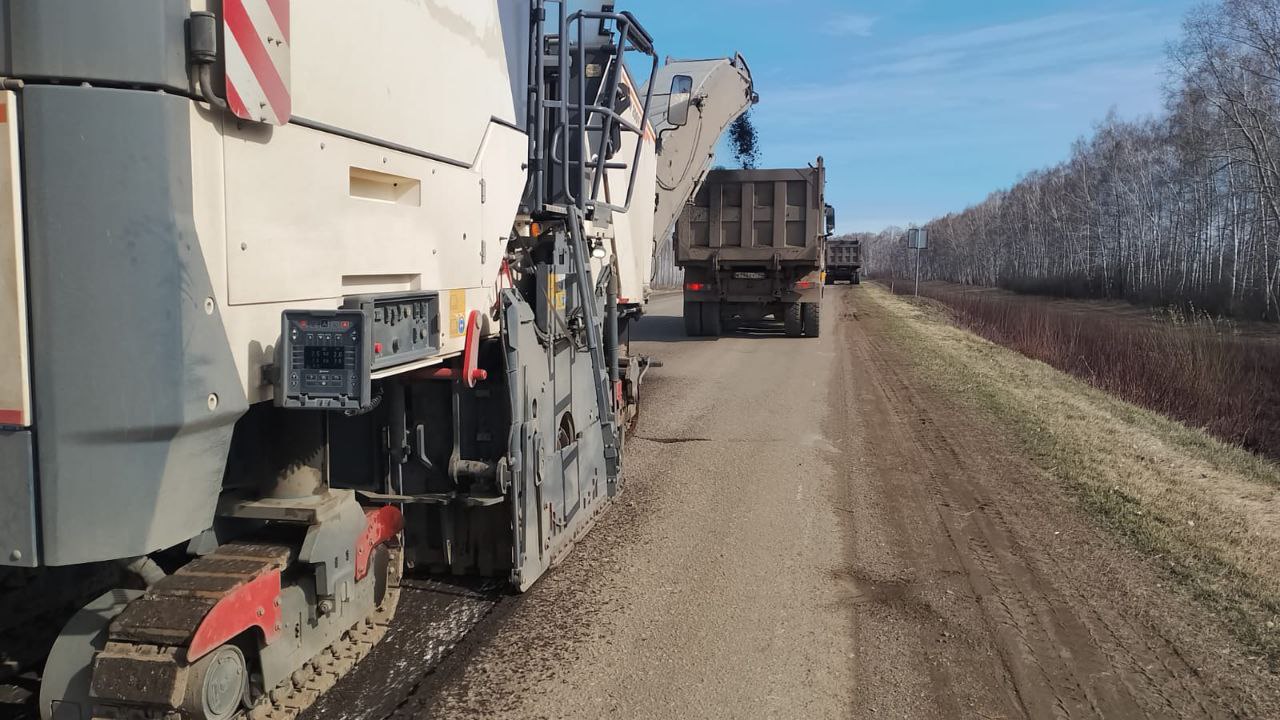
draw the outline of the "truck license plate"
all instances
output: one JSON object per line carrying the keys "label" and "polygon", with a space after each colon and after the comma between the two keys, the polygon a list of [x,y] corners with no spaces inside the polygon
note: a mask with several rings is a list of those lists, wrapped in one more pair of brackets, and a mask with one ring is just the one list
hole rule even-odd
{"label": "truck license plate", "polygon": [[733,274],[735,279],[752,280],[761,280],[766,278],[766,274],[761,272],[737,272]]}

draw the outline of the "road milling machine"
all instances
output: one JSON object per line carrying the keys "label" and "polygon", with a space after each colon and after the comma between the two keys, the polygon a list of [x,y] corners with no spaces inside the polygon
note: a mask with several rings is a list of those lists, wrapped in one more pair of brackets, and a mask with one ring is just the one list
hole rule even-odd
{"label": "road milling machine", "polygon": [[[682,170],[673,185],[659,167],[700,167],[724,128],[754,100],[749,71],[740,59],[661,65],[653,39],[634,16],[607,3],[540,0],[130,0],[118,2],[0,0],[0,452],[0,675],[42,669],[38,712],[47,718],[293,718],[379,639],[396,607],[401,573],[498,577],[523,592],[569,549],[622,487],[625,429],[634,416],[646,360],[628,356],[618,328],[644,310],[657,227],[668,228],[701,179]],[[80,609],[64,626],[58,612],[70,604]]]}

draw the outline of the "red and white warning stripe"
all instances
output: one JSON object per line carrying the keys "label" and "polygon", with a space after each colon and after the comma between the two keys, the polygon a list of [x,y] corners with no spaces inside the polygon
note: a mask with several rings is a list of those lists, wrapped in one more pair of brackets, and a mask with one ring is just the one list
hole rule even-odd
{"label": "red and white warning stripe", "polygon": [[11,91],[0,91],[0,295],[5,301],[0,303],[0,427],[26,427],[31,425],[31,395],[27,316],[27,295],[24,258],[26,254],[22,210],[23,206],[20,149],[18,134],[17,94]]}
{"label": "red and white warning stripe", "polygon": [[289,0],[223,0],[226,58],[225,68],[227,102],[231,111],[239,118],[278,125],[287,124],[291,116],[289,18]]}

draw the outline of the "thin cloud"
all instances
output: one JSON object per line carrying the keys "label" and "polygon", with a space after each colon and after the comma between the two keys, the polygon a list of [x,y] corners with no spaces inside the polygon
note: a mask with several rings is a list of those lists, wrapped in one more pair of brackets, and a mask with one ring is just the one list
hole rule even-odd
{"label": "thin cloud", "polygon": [[[844,81],[796,85],[771,92],[770,97],[788,107],[797,102],[820,103],[836,111],[924,102],[936,110],[994,104],[1040,106],[1125,88],[1119,97],[1138,101],[1140,111],[1147,111],[1156,89],[1161,42],[1176,31],[1176,19],[1164,19],[1150,13],[1059,14],[940,35],[923,36],[865,57]],[[1138,98],[1131,95],[1133,85],[1151,89]]]}
{"label": "thin cloud", "polygon": [[826,34],[840,36],[848,36],[869,37],[878,18],[860,14],[847,13],[835,17],[828,21],[822,29]]}
{"label": "thin cloud", "polygon": [[1146,13],[1138,12],[1059,13],[1012,22],[990,25],[956,33],[932,35],[915,39],[904,45],[901,51],[905,53],[935,53],[951,51],[978,51],[992,47],[1003,47],[1076,33],[1084,29],[1100,29],[1126,27]]}
{"label": "thin cloud", "polygon": [[931,74],[949,70],[960,64],[965,58],[964,53],[954,52],[939,52],[907,56],[902,59],[867,67],[862,70],[864,75],[920,75]]}

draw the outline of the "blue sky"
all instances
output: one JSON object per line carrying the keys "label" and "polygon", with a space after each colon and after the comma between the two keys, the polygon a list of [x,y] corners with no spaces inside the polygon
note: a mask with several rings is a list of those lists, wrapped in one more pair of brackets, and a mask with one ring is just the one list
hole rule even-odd
{"label": "blue sky", "polygon": [[840,232],[883,229],[886,225],[925,221],[979,201],[993,190],[1010,185],[1028,171],[1066,159],[1072,144],[1113,108],[1124,118],[1161,112],[1166,75],[1165,46],[1179,36],[1182,18],[1198,0],[864,0],[650,0],[627,4],[656,37],[661,55],[704,58],[741,51],[752,66],[761,100],[754,112],[766,166],[804,165],[821,153],[829,168],[828,202],[838,207]]}

